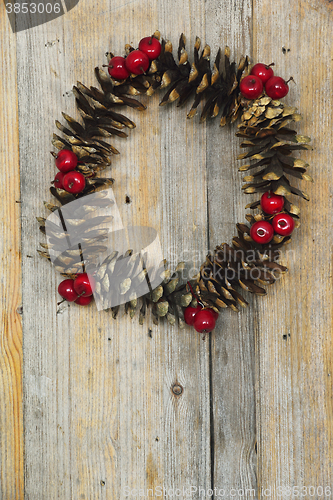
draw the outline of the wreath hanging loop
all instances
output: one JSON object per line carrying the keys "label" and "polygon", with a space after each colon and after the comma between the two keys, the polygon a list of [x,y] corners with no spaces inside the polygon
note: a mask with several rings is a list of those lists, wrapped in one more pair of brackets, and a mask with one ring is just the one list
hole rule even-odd
{"label": "wreath hanging loop", "polygon": [[[88,305],[93,299],[104,299],[109,293],[119,298],[118,303],[108,308],[116,319],[121,303],[132,318],[139,310],[139,323],[143,323],[149,306],[156,324],[165,316],[171,325],[177,323],[181,329],[187,322],[200,332],[212,331],[220,310],[229,307],[235,311],[248,305],[242,291],[263,295],[267,294],[264,286],[275,282],[278,274],[288,270],[278,262],[282,245],[290,243],[293,230],[300,225],[300,208],[290,199],[299,196],[308,201],[308,195],[292,184],[292,179],[313,180],[306,172],[308,163],[293,155],[295,151],[311,149],[309,137],[298,134],[291,126],[302,118],[295,108],[280,101],[288,93],[288,82],[274,75],[272,67],[259,63],[251,65],[247,56],[241,58],[238,64],[230,61],[230,49],[219,50],[212,63],[208,44],[201,49],[201,40],[197,37],[194,44],[193,61],[189,61],[184,34],[180,36],[176,59],[170,41],[161,40],[158,30],[153,35],[141,39],[138,49],[125,45],[125,58],[108,54],[108,74],[101,68],[94,68],[100,88],[88,87],[79,82],[73,88],[81,122],[62,112],[66,125],[56,120],[56,127],[63,135],[54,134],[52,144],[60,152],[52,153],[59,171],[49,189],[60,205],[44,202],[47,209],[58,218],[58,223],[42,217],[37,218],[42,232],[49,237],[38,252],[52,262],[64,278],[57,291],[68,301],[81,305]],[[105,191],[114,184],[114,179],[99,176],[100,172],[111,165],[111,157],[120,152],[106,140],[114,136],[127,137],[126,129],[133,129],[136,124],[118,110],[128,107],[141,111],[146,107],[135,97],[142,94],[151,96],[156,90],[165,90],[160,106],[176,102],[179,108],[192,98],[192,105],[186,117],[193,118],[201,105],[200,122],[218,117],[221,127],[240,119],[235,135],[242,139],[240,147],[245,150],[237,159],[247,161],[238,170],[249,173],[244,178],[243,193],[257,195],[257,199],[245,206],[256,212],[246,214],[247,223],[236,224],[237,233],[230,245],[223,243],[208,254],[197,275],[192,279],[183,281],[184,263],[179,263],[172,274],[163,259],[152,272],[159,280],[158,285],[152,286],[152,273],[143,257],[130,250],[121,254],[115,249],[97,267],[93,257],[105,249],[107,215],[102,211],[112,203]],[[80,213],[76,211],[64,221],[64,206],[84,198]],[[138,282],[148,285],[147,293],[137,294]],[[89,201],[90,194],[94,194],[94,202]],[[82,238],[85,244],[84,256],[82,250]],[[61,246],[64,241],[68,242],[66,249]]]}

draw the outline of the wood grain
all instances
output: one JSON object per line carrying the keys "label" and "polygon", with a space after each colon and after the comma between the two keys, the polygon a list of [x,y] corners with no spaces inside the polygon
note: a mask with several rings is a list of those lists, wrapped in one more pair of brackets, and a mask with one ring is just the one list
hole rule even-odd
{"label": "wood grain", "polygon": [[[332,9],[328,1],[243,0],[223,3],[179,0],[143,3],[99,0],[92,6],[83,0],[71,12],[46,24],[12,35],[3,5],[0,9],[2,52],[5,76],[1,82],[1,96],[5,96],[0,124],[4,167],[2,171],[3,196],[0,209],[2,235],[0,381],[4,391],[0,403],[0,499],[124,499],[129,490],[143,491],[147,498],[156,498],[156,487],[222,489],[228,499],[233,488],[241,498],[280,498],[278,487],[331,487],[333,483],[332,427],[332,233],[331,229],[332,187],[331,97],[332,93]],[[250,307],[239,314],[224,310],[210,339],[203,340],[188,328],[182,331],[167,325],[153,326],[150,316],[143,327],[121,314],[118,321],[92,307],[57,306],[59,275],[35,253],[41,239],[34,216],[46,214],[41,200],[52,200],[47,188],[55,173],[50,140],[62,110],[77,117],[72,87],[77,80],[95,86],[93,68],[106,62],[104,52],[122,53],[125,42],[134,43],[157,28],[177,46],[179,34],[186,33],[190,53],[196,35],[211,46],[213,58],[219,46],[230,45],[234,59],[247,53],[256,61],[275,62],[276,73],[296,79],[286,100],[297,104],[304,118],[298,129],[314,138],[314,150],[301,156],[310,162],[315,185],[301,185],[310,195],[311,202],[300,201],[303,222],[283,258],[290,272],[270,289],[267,297],[249,298]],[[112,159],[111,175],[116,179],[114,190],[124,225],[148,225],[157,229],[164,253],[173,268],[182,259],[196,270],[208,249],[233,238],[236,222],[245,220],[244,206],[252,198],[241,195],[241,176],[237,171],[238,140],[234,137],[235,127],[219,128],[217,121],[199,126],[197,117],[186,121],[186,108],[158,107],[160,96],[144,97],[148,112],[125,111],[138,124],[126,140],[117,138],[112,142],[122,153]],[[22,409],[22,327],[18,311],[23,293],[23,373],[24,405]],[[23,469],[23,431],[25,464]],[[311,497],[308,489],[303,498]]]}
{"label": "wood grain", "polygon": [[[304,118],[298,128],[305,134],[313,137],[314,150],[302,156],[310,165],[309,172],[315,179],[314,185],[302,182],[302,187],[310,196],[310,202],[300,201],[302,223],[283,259],[290,272],[274,288],[268,296],[257,301],[256,318],[256,369],[258,449],[258,490],[271,488],[272,495],[276,495],[279,487],[333,487],[332,432],[333,425],[332,400],[332,235],[331,227],[332,197],[332,117],[330,100],[332,93],[332,45],[328,42],[333,25],[333,16],[327,2],[313,1],[291,2],[256,0],[254,4],[253,25],[254,59],[269,63],[275,61],[275,71],[286,78],[294,77],[296,85],[290,84],[290,93],[286,101],[297,105]],[[311,493],[304,491],[308,499]],[[320,498],[320,490],[314,494]]]}
{"label": "wood grain", "polygon": [[23,459],[23,421],[22,398],[22,344],[21,305],[21,266],[20,243],[20,193],[18,112],[17,105],[16,50],[15,36],[11,31],[4,5],[0,5],[0,26],[2,69],[3,76],[0,85],[0,93],[2,100],[0,126],[0,135],[2,158],[2,167],[0,173],[2,189],[2,194],[0,206],[1,259],[0,264],[0,315],[1,319],[0,338],[0,384],[1,388],[0,409],[0,496],[1,500],[14,499],[23,499],[24,480]]}
{"label": "wood grain", "polygon": [[[213,474],[214,486],[228,497],[232,490],[244,492],[243,498],[254,498],[256,490],[256,458],[255,447],[256,437],[255,418],[253,312],[250,307],[238,314],[230,310],[223,311],[211,338],[211,366],[213,433],[212,437],[214,462]],[[236,232],[235,226],[237,222],[244,221],[244,212],[245,198],[240,189],[241,176],[238,171],[239,163],[236,158],[239,150],[239,142],[235,137],[235,125],[230,125],[220,129],[218,118],[207,125],[207,162],[208,182],[207,186],[209,218],[209,247],[212,251],[216,245],[225,242],[230,243]],[[206,29],[206,37],[212,47],[212,60],[218,49],[228,45],[231,49],[233,58],[237,63],[242,55],[251,55],[251,36],[252,2],[245,0],[237,3],[237,9],[233,2],[225,3],[223,10],[215,6],[210,14]]]}

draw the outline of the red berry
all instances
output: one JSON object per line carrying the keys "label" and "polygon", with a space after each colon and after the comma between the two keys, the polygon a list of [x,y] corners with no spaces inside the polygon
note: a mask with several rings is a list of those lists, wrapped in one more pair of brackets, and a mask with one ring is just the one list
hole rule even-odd
{"label": "red berry", "polygon": [[93,297],[91,296],[79,296],[75,301],[75,303],[82,306],[86,306],[86,305],[90,304],[93,299]]}
{"label": "red berry", "polygon": [[125,62],[125,57],[115,56],[110,60],[108,70],[109,73],[112,78],[119,81],[123,80],[129,77],[130,74],[126,67]]}
{"label": "red berry", "polygon": [[59,151],[58,155],[56,157],[55,162],[56,166],[61,172],[66,173],[75,169],[77,165],[78,161],[78,159],[74,152],[70,150],[62,149],[64,150]]}
{"label": "red berry", "polygon": [[287,84],[283,78],[276,76],[274,76],[268,80],[265,86],[265,90],[267,95],[268,96],[275,100],[276,99],[280,99],[284,97],[288,94],[289,88],[288,84]]}
{"label": "red berry", "polygon": [[61,296],[62,297],[69,302],[75,301],[78,297],[78,295],[74,289],[74,280],[72,279],[66,279],[61,282],[58,287],[58,292]]}
{"label": "red berry", "polygon": [[196,331],[200,333],[207,333],[211,332],[214,328],[216,323],[215,314],[217,313],[211,309],[201,309],[195,316],[193,325]]}
{"label": "red berry", "polygon": [[268,214],[275,214],[282,211],[284,204],[284,197],[280,195],[277,195],[271,192],[272,191],[267,191],[262,195],[260,203],[263,211]]}
{"label": "red berry", "polygon": [[86,273],[82,273],[77,275],[76,279],[74,281],[74,288],[78,295],[90,296],[92,295],[95,288],[95,282],[94,278]]}
{"label": "red berry", "polygon": [[283,213],[276,215],[273,219],[272,224],[274,229],[277,234],[285,236],[289,236],[293,231],[295,226],[295,222],[293,218],[288,214],[284,213]]}
{"label": "red berry", "polygon": [[272,68],[269,66],[265,65],[261,63],[256,63],[253,67],[251,71],[251,75],[254,75],[258,77],[262,81],[264,85],[268,80],[274,76],[274,72]]}
{"label": "red berry", "polygon": [[125,64],[128,71],[131,73],[138,75],[142,74],[148,69],[149,65],[149,59],[147,55],[143,52],[140,50],[135,50],[131,52],[130,52],[125,60]]}
{"label": "red berry", "polygon": [[54,186],[59,189],[63,189],[63,179],[65,174],[62,172],[58,172],[55,177],[54,182]]}
{"label": "red berry", "polygon": [[199,306],[195,308],[190,306],[189,306],[185,309],[184,313],[184,317],[185,323],[192,326],[194,322],[194,319],[196,315],[202,308]]}
{"label": "red berry", "polygon": [[215,319],[216,322],[218,318],[219,317],[219,313],[215,311],[212,309],[211,310],[213,315]]}
{"label": "red berry", "polygon": [[254,241],[261,244],[265,244],[271,241],[274,235],[274,232],[272,224],[271,224],[267,221],[256,221],[251,227],[250,231],[250,235],[253,241]]}
{"label": "red berry", "polygon": [[66,191],[75,194],[82,192],[85,187],[85,178],[83,174],[77,171],[71,171],[64,176],[63,181],[63,186]]}
{"label": "red berry", "polygon": [[149,60],[152,60],[157,59],[161,52],[161,45],[158,39],[157,39],[153,36],[149,37],[146,37],[141,39],[139,43],[139,47],[138,48],[148,56]]}
{"label": "red berry", "polygon": [[263,84],[260,78],[254,75],[248,75],[241,80],[240,85],[240,90],[243,95],[246,99],[256,99],[260,96],[263,91]]}

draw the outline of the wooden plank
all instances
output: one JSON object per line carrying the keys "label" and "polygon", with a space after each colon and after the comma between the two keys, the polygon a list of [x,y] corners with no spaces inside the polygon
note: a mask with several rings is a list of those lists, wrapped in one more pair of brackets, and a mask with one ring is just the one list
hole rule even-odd
{"label": "wooden plank", "polygon": [[[155,487],[210,486],[209,352],[207,343],[188,329],[184,332],[166,325],[154,328],[149,320],[143,328],[123,316],[115,323],[108,313],[98,312],[93,308],[61,307],[61,313],[57,314],[56,284],[60,281],[53,268],[34,254],[40,239],[33,215],[45,215],[41,200],[49,199],[48,184],[56,169],[48,154],[54,119],[61,118],[61,110],[76,115],[71,86],[78,79],[87,84],[95,84],[93,68],[105,62],[104,53],[111,49],[120,54],[125,42],[137,43],[141,36],[154,31],[157,27],[176,44],[181,31],[189,32],[189,41],[193,45],[195,33],[204,33],[204,7],[198,0],[191,5],[197,15],[191,17],[182,2],[175,2],[171,12],[167,4],[132,2],[129,6],[119,0],[111,2],[95,1],[92,17],[90,7],[82,2],[64,17],[17,35],[19,59],[18,64],[21,154],[25,159],[21,168],[22,179],[23,255],[33,255],[33,259],[23,259],[24,337],[26,496],[30,498],[125,498],[125,487],[147,490]],[[127,113],[138,123],[138,130],[132,131],[126,145],[121,139],[113,141],[122,154],[114,160],[112,174],[116,179],[115,194],[125,224],[148,224],[158,229],[164,252],[173,264],[185,254],[195,267],[200,263],[202,250],[207,246],[207,212],[205,158],[205,127],[186,120],[184,111],[158,108],[158,96],[151,98],[149,114]],[[183,387],[182,395],[178,396],[171,391],[175,383]],[[125,195],[130,195],[132,203],[125,205]]]}
{"label": "wooden plank", "polygon": [[0,125],[0,135],[2,158],[1,178],[2,192],[0,207],[0,230],[1,234],[0,293],[1,298],[0,309],[1,324],[0,333],[0,383],[2,395],[0,401],[0,425],[1,429],[0,446],[0,499],[23,499],[24,476],[23,461],[23,422],[22,399],[22,329],[20,312],[21,300],[20,207],[20,183],[19,166],[17,98],[16,65],[16,45],[15,36],[11,31],[4,4],[0,6],[1,55],[3,76],[0,85],[0,94],[3,98]]}
{"label": "wooden plank", "polygon": [[[331,259],[332,239],[331,222],[332,200],[331,186],[332,180],[332,112],[326,101],[332,94],[332,48],[329,42],[333,26],[332,11],[329,2],[313,1],[292,2],[256,0],[254,4],[253,28],[254,60],[268,63],[275,61],[275,72],[285,78],[294,77],[297,85],[290,84],[290,93],[285,100],[298,107],[304,118],[298,127],[302,134],[313,136],[314,151],[301,155],[310,165],[309,172],[316,182],[312,185],[302,182],[302,187],[310,196],[310,202],[300,201],[302,224],[283,258],[290,271],[272,290],[268,297],[258,300],[256,335],[256,352],[258,440],[258,490],[271,488],[272,497],[276,497],[279,487],[299,487],[306,498],[312,495],[321,499],[321,487],[333,487],[332,407],[332,268]],[[310,485],[316,489],[309,491]]]}
{"label": "wooden plank", "polygon": [[[250,306],[238,314],[230,310],[222,311],[216,328],[211,336],[211,366],[213,433],[212,439],[214,460],[213,469],[213,482],[220,494],[229,497],[237,493],[244,498],[253,498],[256,489],[255,416],[253,318],[252,301],[249,297]],[[239,163],[236,159],[239,152],[239,141],[235,136],[236,128],[235,124],[220,128],[217,118],[207,124],[207,152],[209,231],[209,247],[212,251],[216,245],[224,242],[231,243],[232,237],[236,234],[235,223],[245,221],[244,207],[246,202],[241,190],[241,176],[238,171]],[[207,42],[212,46],[211,59],[213,60],[219,47],[224,50],[225,45],[230,46],[232,59],[238,62],[242,55],[251,55],[251,31],[252,1],[245,0],[237,3],[237,9],[232,2],[225,3],[222,10],[217,1],[207,16],[206,34]]]}
{"label": "wooden plank", "polygon": [[69,68],[65,68],[62,17],[52,22],[17,34],[17,54],[25,54],[17,62],[20,135],[21,172],[22,228],[22,266],[24,278],[22,292],[24,308],[23,322],[24,340],[24,362],[23,367],[24,383],[25,492],[26,498],[71,498],[70,483],[71,468],[70,457],[70,388],[68,371],[70,363],[70,341],[68,319],[64,319],[64,314],[57,315],[56,277],[54,270],[39,257],[36,251],[40,241],[44,241],[36,223],[35,216],[47,214],[42,204],[45,199],[49,201],[48,187],[54,173],[54,166],[50,153],[51,148],[50,140],[55,118],[59,116],[59,100],[69,100],[66,92],[71,89],[72,56],[66,53]]}

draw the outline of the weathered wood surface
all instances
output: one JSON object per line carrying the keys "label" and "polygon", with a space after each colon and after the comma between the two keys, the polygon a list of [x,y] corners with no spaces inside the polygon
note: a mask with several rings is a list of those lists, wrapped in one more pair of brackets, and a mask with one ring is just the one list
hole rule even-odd
{"label": "weathered wood surface", "polygon": [[[333,24],[333,10],[330,2],[322,1],[281,2],[255,1],[253,40],[253,58],[271,62],[273,58],[282,75],[294,77],[296,85],[290,84],[289,102],[295,102],[304,118],[299,127],[303,134],[312,136],[314,149],[306,154],[315,183],[302,183],[304,189],[310,196],[310,202],[301,201],[302,224],[286,253],[285,261],[290,271],[266,298],[257,300],[256,317],[256,370],[258,466],[258,484],[260,488],[270,488],[277,494],[279,486],[333,487],[333,451],[332,432],[333,428],[332,383],[333,372],[332,359],[332,220],[332,167],[333,159],[332,136],[332,112],[331,101],[333,88],[331,35]],[[322,499],[319,489],[315,496]],[[308,489],[306,498],[311,498]]]}
{"label": "weathered wood surface", "polygon": [[[0,415],[1,500],[26,498],[32,500],[125,498],[126,486],[132,489],[198,487],[223,489],[228,499],[232,488],[245,490],[243,498],[263,497],[262,489],[272,488],[271,498],[278,498],[278,486],[331,486],[333,482],[332,459],[332,236],[330,215],[332,202],[332,141],[331,136],[332,54],[331,36],[333,12],[329,2],[303,1],[297,3],[265,0],[229,2],[149,2],[96,1],[93,6],[82,0],[77,7],[63,17],[13,36],[2,4],[0,9],[3,65],[2,96],[6,96],[1,128],[4,194],[1,201],[3,291],[0,366],[2,393]],[[306,186],[312,201],[301,202],[302,224],[284,258],[291,272],[269,290],[268,297],[251,300],[251,307],[238,314],[224,310],[211,339],[204,341],[188,329],[152,326],[150,319],[143,327],[123,316],[115,322],[107,313],[62,306],[57,315],[56,272],[34,252],[41,238],[33,216],[45,214],[41,201],[50,199],[47,188],[55,170],[49,150],[55,119],[60,119],[61,111],[76,114],[72,86],[77,80],[94,85],[93,67],[105,63],[105,51],[122,52],[124,43],[136,41],[157,28],[176,45],[182,31],[192,46],[196,35],[211,45],[214,56],[218,46],[229,45],[235,58],[246,53],[269,64],[274,59],[278,72],[297,81],[286,100],[297,104],[304,117],[299,129],[314,137],[314,151],[307,154],[316,184]],[[250,200],[241,194],[241,176],[237,171],[238,140],[234,139],[234,129],[219,129],[217,122],[199,126],[198,120],[186,120],[186,109],[158,107],[159,96],[144,99],[150,108],[144,113],[128,112],[137,125],[128,138],[113,141],[122,154],[114,158],[111,172],[116,181],[114,190],[124,224],[150,225],[158,230],[165,255],[174,264],[183,259],[198,267],[207,249],[232,238],[236,222],[244,219],[244,205]],[[23,365],[20,320],[16,311],[23,291]],[[172,392],[174,383],[182,386],[181,396]],[[22,371],[23,375],[24,414],[22,419]],[[22,264],[19,256],[22,223]],[[19,194],[19,159],[22,190]],[[133,200],[125,204],[126,194]]]}
{"label": "weathered wood surface", "polygon": [[23,420],[22,397],[22,344],[21,299],[20,202],[19,151],[18,108],[17,86],[16,41],[4,12],[4,6],[0,5],[0,46],[2,62],[2,74],[0,86],[0,94],[2,99],[0,125],[1,168],[0,175],[2,190],[0,209],[1,258],[0,263],[0,315],[1,319],[0,336],[0,385],[1,389],[0,408],[0,500],[23,498]]}
{"label": "weathered wood surface", "polygon": [[[253,493],[256,489],[256,463],[255,442],[256,438],[255,419],[255,400],[253,370],[254,364],[254,354],[253,309],[247,308],[238,315],[232,311],[222,311],[217,327],[211,336],[211,387],[213,428],[212,455],[214,456],[212,486],[224,490],[228,498],[231,489],[248,491],[244,498],[254,498]],[[235,234],[235,223],[244,220],[244,196],[240,188],[241,176],[238,170],[240,163],[236,159],[239,152],[239,142],[235,137],[235,127],[226,127],[220,130],[217,123],[212,121],[207,124],[207,185],[209,217],[209,248],[213,249],[223,242],[230,242]],[[233,2],[228,2],[223,9],[217,7],[207,16],[206,27],[206,38],[212,49],[212,56],[215,56],[219,46],[227,44],[231,49],[233,58],[238,61],[241,55],[251,54],[252,2],[248,0],[237,2],[237,10]]]}

